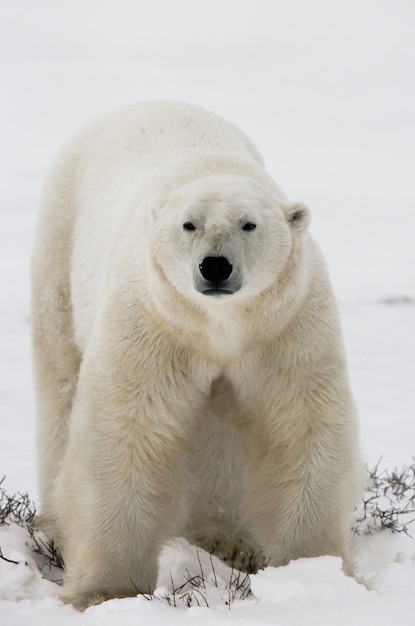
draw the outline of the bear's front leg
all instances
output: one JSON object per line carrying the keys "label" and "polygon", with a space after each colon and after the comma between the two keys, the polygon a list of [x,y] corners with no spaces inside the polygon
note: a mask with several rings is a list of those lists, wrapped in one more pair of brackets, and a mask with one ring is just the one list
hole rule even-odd
{"label": "bear's front leg", "polygon": [[256,539],[270,556],[270,565],[277,566],[286,564],[292,559],[330,554],[342,557],[346,574],[353,574],[353,564],[349,552],[351,516],[361,492],[363,475],[358,454],[357,435],[353,403],[345,385],[340,385],[331,377],[308,373],[307,384],[299,382],[293,392],[282,373],[275,383],[276,394],[252,408],[251,418],[244,419],[245,441],[249,441],[246,458],[248,463],[248,484],[242,506],[242,514]]}
{"label": "bear's front leg", "polygon": [[[270,557],[269,564],[273,566],[286,565],[292,559],[330,555],[341,556],[345,573],[353,575],[353,563],[349,550],[352,512],[358,497],[358,484],[352,453],[348,454],[345,450],[327,449],[327,438],[317,436],[317,440],[309,441],[313,436],[311,432],[303,438],[300,434],[295,443],[285,442],[281,445],[267,442],[262,457],[252,457],[252,470],[242,510],[254,535]],[[333,467],[332,459],[336,460],[340,467]]]}
{"label": "bear's front leg", "polygon": [[100,351],[100,360],[86,358],[81,369],[78,390],[71,421],[68,446],[58,481],[56,497],[61,544],[65,566],[64,599],[81,608],[108,598],[128,596],[152,592],[156,586],[158,554],[164,541],[176,533],[181,523],[181,498],[185,497],[179,478],[180,464],[191,430],[189,413],[177,391],[163,389],[162,374],[155,372],[149,362],[146,370],[118,370],[114,360],[111,369],[103,370],[104,354]]}

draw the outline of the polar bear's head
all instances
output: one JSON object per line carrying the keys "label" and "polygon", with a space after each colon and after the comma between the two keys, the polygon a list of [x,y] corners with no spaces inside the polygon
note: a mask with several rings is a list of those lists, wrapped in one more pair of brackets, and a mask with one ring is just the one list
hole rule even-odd
{"label": "polar bear's head", "polygon": [[250,178],[232,174],[216,174],[194,180],[179,187],[155,213],[152,228],[152,254],[157,264],[176,291],[189,298],[208,304],[207,299],[222,303],[249,298],[265,290],[276,281],[286,265],[292,248],[293,240],[309,224],[309,211],[304,205],[285,202],[277,192]]}

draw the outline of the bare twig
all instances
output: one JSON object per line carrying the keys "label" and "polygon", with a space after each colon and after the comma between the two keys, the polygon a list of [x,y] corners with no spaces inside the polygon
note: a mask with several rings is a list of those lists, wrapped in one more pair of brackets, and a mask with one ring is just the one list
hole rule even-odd
{"label": "bare twig", "polygon": [[4,556],[2,551],[0,547],[0,559],[5,561],[6,562],[13,564],[18,565],[19,563],[20,562],[9,559]]}

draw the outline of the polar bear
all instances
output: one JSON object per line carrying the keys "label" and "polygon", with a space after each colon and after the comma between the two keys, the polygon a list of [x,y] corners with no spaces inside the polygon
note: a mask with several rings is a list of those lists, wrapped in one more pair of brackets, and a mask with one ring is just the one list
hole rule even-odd
{"label": "polar bear", "polygon": [[354,570],[348,546],[350,518],[361,488],[357,418],[349,386],[338,316],[324,261],[308,230],[309,210],[303,203],[291,203],[263,167],[263,160],[250,140],[233,125],[197,106],[157,101],[128,107],[88,125],[67,144],[54,163],[45,184],[32,261],[33,347],[38,411],[38,438],[42,528],[60,546],[65,564],[64,599],[81,608],[105,599],[151,592],[157,583],[159,549],[170,537],[181,536],[249,572],[267,563],[276,567],[297,558],[327,554],[342,556],[346,573]]}

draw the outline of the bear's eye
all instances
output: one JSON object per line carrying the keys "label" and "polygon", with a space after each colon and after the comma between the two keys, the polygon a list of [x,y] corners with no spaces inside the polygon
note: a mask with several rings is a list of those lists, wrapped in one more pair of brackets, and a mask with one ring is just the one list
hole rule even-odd
{"label": "bear's eye", "polygon": [[256,224],[251,222],[247,222],[242,226],[242,230],[245,231],[252,231],[256,229]]}
{"label": "bear's eye", "polygon": [[195,231],[196,229],[196,227],[192,222],[188,221],[183,224],[183,229],[186,231]]}

